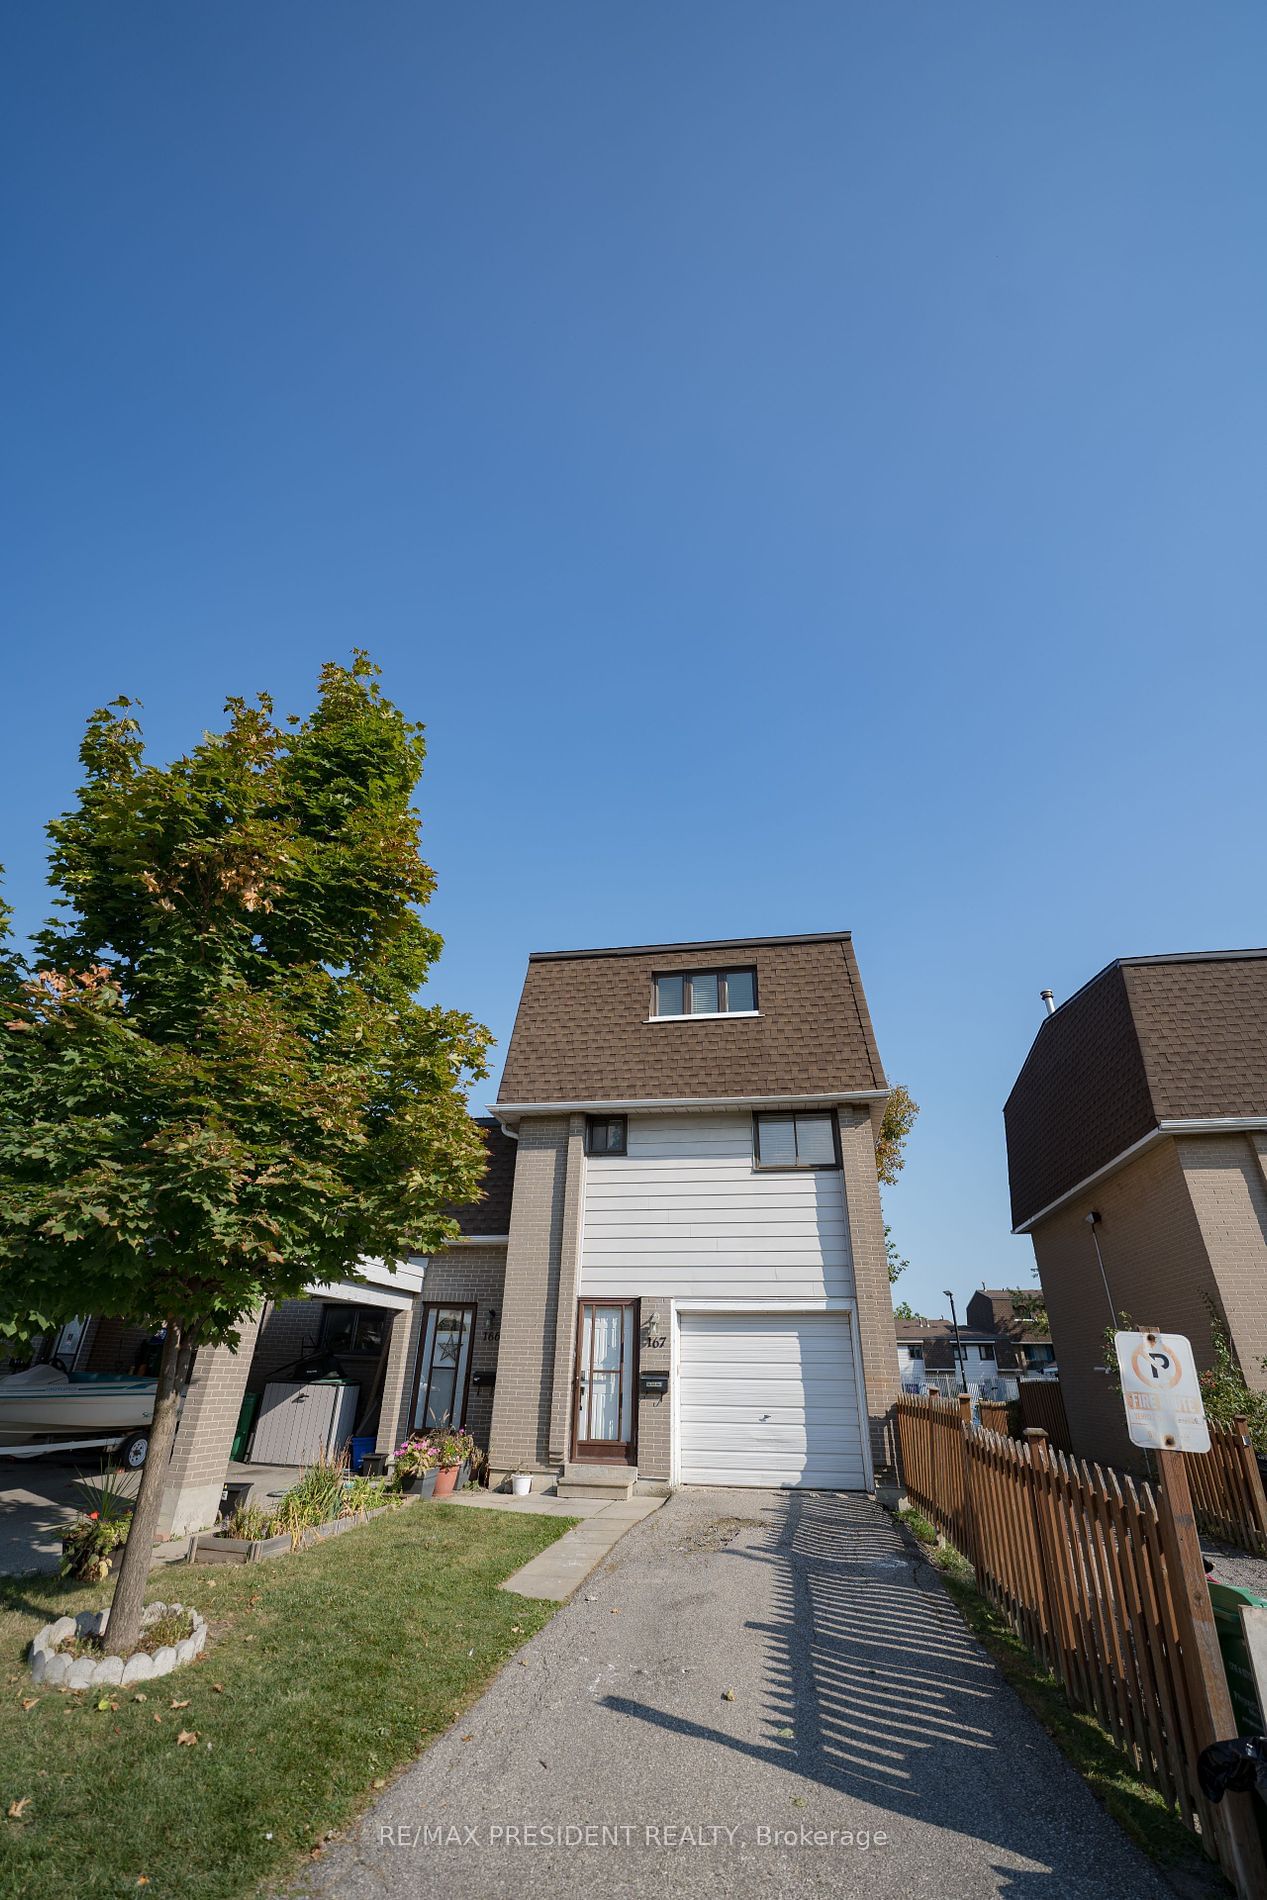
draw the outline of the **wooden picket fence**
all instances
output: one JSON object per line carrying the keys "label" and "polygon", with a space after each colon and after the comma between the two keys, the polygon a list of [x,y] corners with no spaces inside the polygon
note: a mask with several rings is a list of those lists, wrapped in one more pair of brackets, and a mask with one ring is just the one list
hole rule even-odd
{"label": "wooden picket fence", "polygon": [[1054,1448],[1067,1452],[1072,1450],[1070,1431],[1059,1379],[1028,1378],[1018,1381],[1018,1399],[1022,1429],[1037,1428],[1044,1430]]}
{"label": "wooden picket fence", "polygon": [[[971,1424],[969,1407],[937,1396],[904,1397],[895,1408],[903,1485],[913,1501],[974,1566],[978,1587],[1039,1661],[1060,1679],[1069,1702],[1097,1718],[1147,1782],[1230,1868],[1229,1817],[1212,1811],[1200,1793],[1195,1761],[1210,1732],[1211,1697],[1228,1693],[1216,1652],[1212,1666],[1192,1606],[1208,1599],[1192,1517],[1181,1535],[1166,1496],[1115,1471],[1088,1466],[1052,1448],[1039,1428],[1020,1441]],[[1262,1891],[1241,1877],[1241,1891]]]}
{"label": "wooden picket fence", "polygon": [[1247,1418],[1239,1417],[1228,1427],[1209,1421],[1210,1449],[1208,1454],[1190,1453],[1186,1461],[1196,1517],[1206,1533],[1258,1555],[1267,1555],[1267,1499],[1250,1437]]}
{"label": "wooden picket fence", "polygon": [[984,1400],[978,1402],[978,1420],[983,1429],[1007,1435],[1009,1431],[1009,1408],[1006,1401]]}

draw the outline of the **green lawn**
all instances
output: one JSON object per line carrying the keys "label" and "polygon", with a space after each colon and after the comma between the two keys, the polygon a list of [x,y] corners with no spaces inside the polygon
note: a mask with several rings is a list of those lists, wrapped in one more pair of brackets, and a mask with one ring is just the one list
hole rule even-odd
{"label": "green lawn", "polygon": [[[249,1566],[174,1566],[152,1574],[150,1597],[192,1603],[208,1618],[212,1637],[201,1661],[153,1684],[110,1692],[111,1705],[98,1709],[99,1696],[34,1690],[23,1661],[28,1640],[51,1616],[99,1605],[109,1594],[44,1579],[0,1579],[0,1655],[5,1693],[0,1712],[0,1894],[55,1897],[135,1894],[208,1900],[245,1894],[350,1821],[382,1782],[451,1723],[511,1654],[549,1618],[555,1608],[499,1591],[497,1583],[556,1539],[573,1520],[426,1504],[400,1510],[300,1555]],[[178,1745],[180,1730],[197,1733],[197,1745]]]}

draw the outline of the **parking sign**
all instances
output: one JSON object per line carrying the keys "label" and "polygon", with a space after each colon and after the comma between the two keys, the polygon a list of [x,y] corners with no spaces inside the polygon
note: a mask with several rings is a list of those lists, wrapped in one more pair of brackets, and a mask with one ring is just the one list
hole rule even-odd
{"label": "parking sign", "polygon": [[1181,1335],[1120,1331],[1114,1334],[1129,1435],[1132,1443],[1149,1449],[1208,1453],[1210,1441],[1194,1358],[1189,1341]]}

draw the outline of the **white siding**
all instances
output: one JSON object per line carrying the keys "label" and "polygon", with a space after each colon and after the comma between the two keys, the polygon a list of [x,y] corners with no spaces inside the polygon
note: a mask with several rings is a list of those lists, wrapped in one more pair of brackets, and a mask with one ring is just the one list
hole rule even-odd
{"label": "white siding", "polygon": [[848,1315],[831,1313],[789,1315],[683,1313],[680,1322],[679,1404],[681,1481],[686,1484],[862,1489],[866,1478]]}
{"label": "white siding", "polygon": [[630,1115],[626,1156],[589,1157],[586,1164],[580,1292],[591,1297],[727,1297],[780,1300],[849,1297],[854,1293],[840,1171],[754,1172],[750,1114]]}

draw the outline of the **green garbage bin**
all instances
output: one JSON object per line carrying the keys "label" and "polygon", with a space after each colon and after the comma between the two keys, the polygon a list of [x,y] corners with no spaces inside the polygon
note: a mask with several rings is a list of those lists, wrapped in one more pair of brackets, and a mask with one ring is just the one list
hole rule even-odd
{"label": "green garbage bin", "polygon": [[230,1454],[231,1461],[238,1462],[243,1460],[253,1431],[261,1397],[258,1393],[246,1393],[243,1399]]}
{"label": "green garbage bin", "polygon": [[[1260,1734],[1267,1731],[1267,1712],[1260,1707],[1257,1685],[1240,1614],[1241,1605],[1267,1609],[1267,1599],[1239,1587],[1210,1581],[1209,1593],[1238,1734]],[[1260,1838],[1267,1853],[1267,1807],[1260,1798],[1254,1804]]]}

